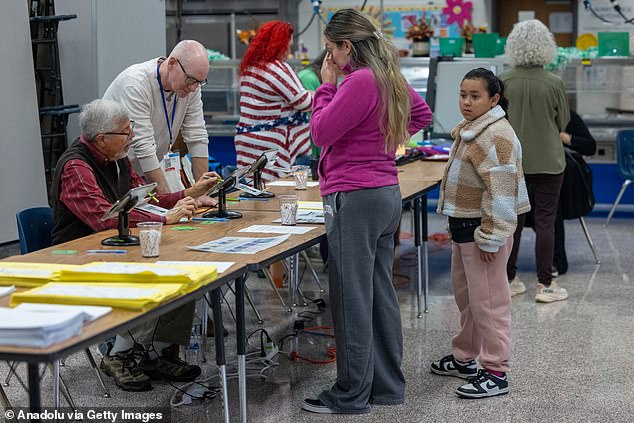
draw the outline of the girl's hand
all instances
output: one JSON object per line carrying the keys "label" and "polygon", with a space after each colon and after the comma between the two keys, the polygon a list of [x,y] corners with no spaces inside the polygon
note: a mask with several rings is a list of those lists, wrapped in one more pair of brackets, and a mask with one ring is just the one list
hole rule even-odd
{"label": "girl's hand", "polygon": [[490,263],[494,261],[496,257],[497,253],[486,252],[481,250],[480,251],[480,260],[486,263]]}
{"label": "girl's hand", "polygon": [[328,52],[322,63],[321,71],[322,83],[331,83],[336,85],[337,81],[338,74],[340,71],[337,65],[333,59],[332,53]]}

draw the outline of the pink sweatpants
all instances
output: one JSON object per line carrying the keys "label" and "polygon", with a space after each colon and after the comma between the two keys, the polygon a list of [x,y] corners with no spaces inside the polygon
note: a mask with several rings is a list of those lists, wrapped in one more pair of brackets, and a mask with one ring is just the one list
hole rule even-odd
{"label": "pink sweatpants", "polygon": [[461,328],[459,334],[454,337],[452,343],[454,357],[460,361],[466,362],[479,356],[481,365],[487,369],[504,372],[508,372],[511,352],[511,297],[506,271],[506,264],[512,248],[513,240],[512,235],[499,250],[494,261],[488,264],[480,260],[480,251],[475,242],[457,244],[452,241],[452,280],[455,299],[461,314],[460,319]]}

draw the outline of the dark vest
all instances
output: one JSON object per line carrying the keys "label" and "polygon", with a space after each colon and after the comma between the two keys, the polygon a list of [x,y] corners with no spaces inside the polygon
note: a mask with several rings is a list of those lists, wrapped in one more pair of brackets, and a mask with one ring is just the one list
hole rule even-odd
{"label": "dark vest", "polygon": [[[51,193],[55,224],[52,233],[54,245],[92,234],[94,231],[69,210],[60,200],[61,177],[65,164],[70,160],[81,160],[87,163],[94,172],[96,180],[104,195],[111,203],[115,202],[130,190],[130,167],[128,158],[121,159],[116,162],[111,162],[105,167],[99,164],[87,145],[76,139],[59,159],[54,173]],[[119,174],[117,177],[117,164],[119,168]]]}

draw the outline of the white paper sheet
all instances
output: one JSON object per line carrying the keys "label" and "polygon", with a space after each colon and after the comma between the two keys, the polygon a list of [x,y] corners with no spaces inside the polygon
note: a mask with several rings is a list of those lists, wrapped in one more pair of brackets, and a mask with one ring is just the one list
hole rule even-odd
{"label": "white paper sheet", "polygon": [[301,211],[301,209],[308,210],[322,210],[323,212],[323,203],[320,201],[299,201],[298,203],[298,207]]}
{"label": "white paper sheet", "polygon": [[144,272],[149,272],[161,276],[173,276],[186,274],[185,270],[173,268],[162,268],[153,266],[149,266],[141,264],[131,264],[106,262],[88,266],[84,266],[72,270],[75,272],[102,273],[117,274],[136,274]]}
{"label": "white paper sheet", "polygon": [[[298,210],[296,219],[297,223],[325,224],[325,220],[323,210]],[[274,223],[281,223],[281,217],[271,222]]]}
{"label": "white paper sheet", "polygon": [[[266,183],[267,186],[275,186],[294,187],[295,185],[295,181],[278,180]],[[307,183],[307,187],[312,187],[319,186],[319,182],[315,181],[308,181]]]}
{"label": "white paper sheet", "polygon": [[9,286],[4,286],[0,287],[0,297],[3,297],[12,293],[15,291],[15,286],[13,285]]}
{"label": "white paper sheet", "polygon": [[50,283],[38,291],[38,294],[54,295],[78,297],[97,298],[122,299],[131,299],[131,300],[147,298],[161,291],[160,290],[148,288],[109,287],[97,287],[81,285],[80,283],[68,284],[63,285],[54,283]]}
{"label": "white paper sheet", "polygon": [[39,277],[43,277],[47,278],[53,275],[54,271],[55,270],[39,269],[15,268],[0,268],[0,275],[5,276],[19,276],[23,277],[26,276]]}
{"label": "white paper sheet", "polygon": [[157,261],[156,264],[169,265],[176,265],[197,266],[201,266],[205,267],[214,266],[217,268],[217,273],[220,274],[224,272],[236,263],[234,262],[230,262],[208,261]]}
{"label": "white paper sheet", "polygon": [[233,237],[226,237],[215,240],[196,246],[189,246],[187,247],[195,251],[222,253],[239,254],[254,254],[277,245],[285,241],[291,235],[282,235],[282,236],[263,238]]}
{"label": "white paper sheet", "polygon": [[111,307],[99,306],[77,305],[52,304],[36,303],[22,303],[15,307],[15,310],[48,313],[63,312],[69,312],[74,313],[78,312],[82,313],[84,321],[93,321],[113,311]]}
{"label": "white paper sheet", "polygon": [[304,234],[312,230],[316,227],[301,226],[297,226],[257,225],[252,225],[248,227],[240,230],[238,232],[265,233],[295,234]]}

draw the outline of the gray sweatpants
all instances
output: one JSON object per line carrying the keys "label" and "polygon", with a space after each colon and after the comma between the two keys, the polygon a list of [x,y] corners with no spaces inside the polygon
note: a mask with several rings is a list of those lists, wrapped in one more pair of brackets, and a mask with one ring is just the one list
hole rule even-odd
{"label": "gray sweatpants", "polygon": [[333,323],[336,339],[337,381],[332,388],[321,393],[318,398],[330,408],[345,413],[365,413],[370,411],[370,404],[398,404],[404,402],[405,380],[401,368],[403,346],[400,310],[396,293],[392,283],[392,269],[394,258],[394,234],[398,226],[402,209],[399,187],[395,185],[372,189],[334,193],[323,197],[326,229],[329,248],[329,290]]}

